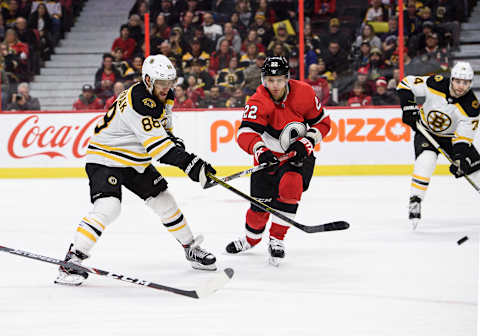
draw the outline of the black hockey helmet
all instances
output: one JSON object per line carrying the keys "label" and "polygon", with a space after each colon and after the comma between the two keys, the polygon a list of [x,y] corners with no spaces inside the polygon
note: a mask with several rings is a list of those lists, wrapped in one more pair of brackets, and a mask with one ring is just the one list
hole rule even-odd
{"label": "black hockey helmet", "polygon": [[267,57],[261,69],[261,73],[262,85],[264,82],[264,76],[280,76],[284,75],[287,76],[287,79],[290,79],[290,68],[287,60],[285,57],[274,56],[270,57]]}
{"label": "black hockey helmet", "polygon": [[261,70],[263,76],[276,76],[285,75],[289,76],[289,70],[290,68],[287,59],[284,57],[272,56],[274,57],[267,57]]}

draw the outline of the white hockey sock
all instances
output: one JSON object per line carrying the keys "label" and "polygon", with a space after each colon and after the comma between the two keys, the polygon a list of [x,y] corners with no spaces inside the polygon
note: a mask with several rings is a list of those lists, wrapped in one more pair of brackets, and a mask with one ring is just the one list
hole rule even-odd
{"label": "white hockey sock", "polygon": [[181,211],[178,207],[172,195],[168,191],[164,191],[155,197],[147,199],[146,203],[161,219],[163,224],[172,235],[183,245],[190,243],[193,239],[193,235],[188,224],[185,219]]}
{"label": "white hockey sock", "polygon": [[411,185],[411,189],[410,196],[417,196],[423,200],[429,185],[430,179],[435,169],[436,164],[437,160],[437,154],[432,151],[428,150],[421,153],[415,162],[414,171],[412,176]]}
{"label": "white hockey sock", "polygon": [[107,226],[117,218],[120,213],[120,200],[114,197],[109,197],[105,198],[102,198],[95,201],[93,209],[87,216],[83,217],[80,223],[78,224],[74,240],[74,248],[88,255],[91,249],[100,237]]}

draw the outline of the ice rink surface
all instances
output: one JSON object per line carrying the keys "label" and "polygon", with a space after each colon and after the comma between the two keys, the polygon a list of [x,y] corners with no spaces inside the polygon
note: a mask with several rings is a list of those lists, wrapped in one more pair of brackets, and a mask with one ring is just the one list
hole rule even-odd
{"label": "ice rink surface", "polygon": [[[286,240],[287,257],[279,269],[266,264],[266,246],[264,242],[243,255],[230,256],[223,252],[226,244],[243,233],[245,212],[249,205],[234,194],[218,186],[205,191],[185,178],[169,178],[169,186],[195,233],[203,233],[206,239],[202,246],[217,255],[219,268],[232,267],[236,274],[225,288],[205,299],[195,300],[94,275],[81,287],[63,287],[52,284],[57,272],[56,266],[0,252],[0,336],[38,336],[143,335],[235,335],[422,336],[476,336],[478,263],[479,196],[467,183],[444,176],[434,176],[423,207],[423,221],[413,233],[406,219],[410,176],[391,177],[315,177],[308,192],[304,194],[297,220],[305,224],[317,224],[333,220],[348,220],[352,225],[348,231],[308,234],[291,227]],[[30,180],[0,180],[0,245],[21,249],[63,259],[77,223],[90,209],[87,179],[36,179]],[[125,191],[121,217],[106,230],[86,265],[137,277],[162,284],[188,289],[208,280],[212,274],[191,269],[184,258],[183,250],[143,202]],[[248,178],[231,182],[237,188],[248,191]],[[470,239],[460,246],[455,242],[466,234]]]}

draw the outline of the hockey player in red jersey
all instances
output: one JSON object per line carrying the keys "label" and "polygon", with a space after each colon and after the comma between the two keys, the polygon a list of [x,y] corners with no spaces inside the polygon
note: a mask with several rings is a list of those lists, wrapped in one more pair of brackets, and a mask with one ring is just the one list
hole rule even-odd
{"label": "hockey player in red jersey", "polygon": [[[307,190],[314,170],[315,158],[313,154],[314,148],[330,131],[330,120],[310,85],[290,78],[288,61],[283,57],[268,57],[262,68],[262,83],[246,104],[237,139],[239,145],[244,151],[253,156],[255,165],[266,163],[275,164],[271,168],[259,171],[251,175],[251,195],[291,218],[295,217],[302,193]],[[246,235],[226,245],[227,253],[237,253],[250,249],[261,241],[270,213],[263,211],[252,204],[246,215]],[[269,235],[269,262],[277,266],[285,256],[284,239],[290,225],[273,215]],[[288,152],[295,152],[295,156],[290,161],[279,163],[278,157]]]}

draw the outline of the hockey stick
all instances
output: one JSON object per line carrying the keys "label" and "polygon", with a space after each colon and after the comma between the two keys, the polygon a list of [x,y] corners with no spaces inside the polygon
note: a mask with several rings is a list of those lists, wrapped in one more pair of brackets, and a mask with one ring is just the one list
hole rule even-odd
{"label": "hockey stick", "polygon": [[[254,167],[248,169],[243,171],[238,172],[229,176],[221,178],[220,180],[224,182],[227,182],[240,177],[253,173],[257,172],[266,168],[269,167],[275,166],[282,162],[287,160],[295,156],[295,152],[293,151],[292,151],[278,158],[279,162],[274,164],[268,163],[263,163]],[[218,184],[217,182],[213,181],[205,185],[204,189],[207,189]]]}
{"label": "hockey stick", "polygon": [[[420,122],[421,121],[417,121],[417,128],[422,134],[430,143],[433,146],[441,153],[445,156],[445,157],[451,164],[456,166],[456,164],[446,152],[442,149],[438,143],[430,134]],[[478,187],[472,179],[466,174],[462,175],[472,186],[476,191],[480,193],[480,187]]]}
{"label": "hockey stick", "polygon": [[154,289],[161,290],[197,299],[205,297],[213,293],[223,287],[233,276],[234,270],[230,268],[226,268],[222,272],[215,274],[215,276],[201,287],[194,290],[187,290],[171,287],[140,279],[128,277],[124,275],[110,272],[91,267],[82,266],[72,263],[26,251],[0,246],[0,251],[16,255],[65,267],[74,269],[78,271],[91,273],[127,282],[141,286],[149,287]]}
{"label": "hockey stick", "polygon": [[345,221],[336,221],[318,225],[312,226],[308,226],[301,224],[290,218],[286,216],[274,209],[252,197],[242,192],[230,185],[220,179],[211,173],[206,173],[210,178],[227,189],[231,191],[254,204],[261,209],[270,213],[276,216],[295,227],[305,232],[310,233],[314,233],[327,231],[331,231],[344,230],[349,228],[349,223]]}

